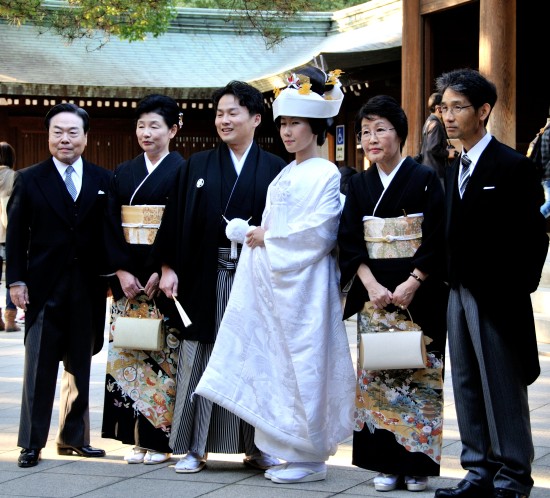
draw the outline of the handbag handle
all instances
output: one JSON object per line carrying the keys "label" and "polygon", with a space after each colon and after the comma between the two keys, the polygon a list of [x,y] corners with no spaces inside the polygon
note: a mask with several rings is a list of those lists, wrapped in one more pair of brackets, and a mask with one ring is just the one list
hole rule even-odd
{"label": "handbag handle", "polygon": [[[162,318],[162,317],[159,310],[157,306],[154,298],[152,298],[153,305],[155,314],[155,318]],[[128,312],[130,304],[130,300],[128,297],[125,305],[124,310],[122,317],[123,316],[128,316]],[[139,312],[137,318],[149,318],[148,313],[147,315],[143,315]]]}
{"label": "handbag handle", "polygon": [[[383,315],[387,315],[389,313],[384,309],[379,310],[373,307],[368,306],[369,303],[371,303],[370,301],[366,302],[364,307],[364,311],[367,311],[368,320],[368,325],[370,326],[375,312],[377,311]],[[406,311],[409,317],[411,323],[418,326],[414,321],[411,314],[409,309],[405,307],[405,311]],[[398,310],[396,313],[396,317],[400,317],[404,316]],[[388,328],[393,328],[392,326]]]}

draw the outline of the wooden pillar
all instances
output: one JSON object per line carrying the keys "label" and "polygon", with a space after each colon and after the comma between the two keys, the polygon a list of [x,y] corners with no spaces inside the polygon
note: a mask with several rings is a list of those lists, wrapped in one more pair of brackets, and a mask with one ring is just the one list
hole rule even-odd
{"label": "wooden pillar", "polygon": [[497,86],[498,98],[495,108],[491,114],[488,129],[497,139],[514,148],[516,147],[516,0],[480,0],[479,68],[480,72]]}
{"label": "wooden pillar", "polygon": [[403,151],[403,155],[414,155],[419,152],[418,148],[420,143],[425,103],[424,102],[424,87],[423,62],[422,58],[423,52],[421,27],[422,19],[420,12],[420,0],[407,0],[402,2],[403,19],[402,34],[402,79],[401,104],[408,118],[409,134]]}

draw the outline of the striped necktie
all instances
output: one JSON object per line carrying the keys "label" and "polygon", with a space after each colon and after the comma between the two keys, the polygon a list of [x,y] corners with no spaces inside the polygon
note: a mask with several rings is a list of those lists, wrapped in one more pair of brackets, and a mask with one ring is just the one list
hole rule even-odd
{"label": "striped necktie", "polygon": [[66,170],[65,173],[65,182],[67,189],[69,193],[73,199],[73,201],[76,200],[78,193],[77,195],[77,190],[72,178],[72,173],[75,171],[72,165],[69,165]]}
{"label": "striped necktie", "polygon": [[462,170],[460,174],[459,183],[459,189],[460,197],[462,198],[464,194],[467,185],[469,181],[471,172],[470,171],[471,159],[467,155],[463,153],[461,158]]}

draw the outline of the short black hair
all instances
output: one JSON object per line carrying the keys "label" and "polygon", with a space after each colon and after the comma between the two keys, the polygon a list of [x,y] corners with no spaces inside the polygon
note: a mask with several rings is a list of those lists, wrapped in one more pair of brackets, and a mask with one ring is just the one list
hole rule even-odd
{"label": "short black hair", "polygon": [[7,166],[13,170],[15,163],[16,157],[14,148],[7,142],[2,141],[0,144],[0,165]]}
{"label": "short black hair", "polygon": [[180,117],[180,108],[174,99],[165,95],[157,94],[149,94],[139,101],[135,110],[135,116],[137,121],[144,113],[155,113],[162,116],[169,129],[174,125],[178,125]]}
{"label": "short black hair", "polygon": [[428,100],[428,107],[429,109],[432,113],[436,111],[436,106],[438,106],[441,104],[442,96],[439,92],[435,92],[430,95],[430,96]]}
{"label": "short black hair", "polygon": [[400,149],[402,150],[408,135],[408,122],[407,117],[404,111],[398,103],[393,97],[386,95],[378,95],[369,99],[360,109],[356,117],[355,128],[356,133],[361,132],[362,119],[373,120],[375,116],[385,118],[391,123],[401,140]]}
{"label": "short black hair", "polygon": [[215,90],[212,95],[212,100],[216,109],[221,98],[225,95],[234,95],[238,100],[240,105],[247,108],[251,116],[257,114],[262,115],[265,109],[263,95],[258,89],[245,82],[233,80],[228,83],[225,87]]}
{"label": "short black hair", "polygon": [[485,121],[486,125],[490,114],[497,100],[497,92],[496,85],[483,76],[476,70],[468,68],[463,68],[444,73],[436,79],[436,83],[437,91],[443,95],[445,91],[449,88],[455,92],[464,95],[473,106],[476,111],[478,109],[486,103],[490,105],[491,109]]}
{"label": "short black hair", "polygon": [[49,131],[51,119],[56,115],[63,112],[67,112],[75,114],[81,118],[83,122],[83,127],[84,133],[88,133],[89,129],[89,116],[87,112],[82,108],[74,104],[70,103],[62,103],[54,106],[50,109],[46,115],[44,123],[45,125],[45,129]]}

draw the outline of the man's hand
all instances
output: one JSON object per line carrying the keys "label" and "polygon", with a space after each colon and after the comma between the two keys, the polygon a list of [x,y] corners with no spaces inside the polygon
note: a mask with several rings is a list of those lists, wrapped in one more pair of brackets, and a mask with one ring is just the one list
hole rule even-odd
{"label": "man's hand", "polygon": [[17,307],[23,309],[25,312],[27,309],[27,304],[29,303],[28,288],[26,285],[23,284],[19,285],[13,285],[9,288],[11,300]]}

